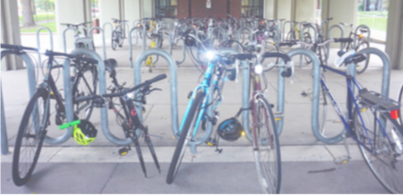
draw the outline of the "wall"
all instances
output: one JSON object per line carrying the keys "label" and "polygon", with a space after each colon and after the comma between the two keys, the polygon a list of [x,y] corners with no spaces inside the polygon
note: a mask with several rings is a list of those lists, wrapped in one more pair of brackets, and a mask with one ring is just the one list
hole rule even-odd
{"label": "wall", "polygon": [[[113,24],[112,18],[118,19],[122,19],[124,18],[120,18],[120,0],[99,0],[99,6],[98,4],[99,10],[99,15],[100,25],[102,29],[103,27],[103,25],[108,22]],[[112,31],[110,26],[108,25],[106,25],[104,31],[106,40],[110,40],[111,38],[111,33]]]}
{"label": "wall", "polygon": [[392,68],[397,69],[403,70],[403,1],[399,0],[390,0],[388,17],[387,30],[386,48],[385,49],[390,58]]}
{"label": "wall", "polygon": [[275,0],[265,0],[264,3],[264,18],[270,19],[274,19],[275,18],[275,14],[274,10],[275,6]]}
{"label": "wall", "polygon": [[207,16],[218,17],[223,18],[227,18],[227,15],[226,15],[228,11],[227,2],[229,2],[229,12],[233,17],[237,18],[241,18],[241,0],[211,0],[213,6],[209,9],[206,8],[206,0],[191,0],[190,4],[191,10],[190,16],[189,13],[189,0],[178,0],[178,13],[177,18],[182,19],[180,18],[198,17],[203,18]]}

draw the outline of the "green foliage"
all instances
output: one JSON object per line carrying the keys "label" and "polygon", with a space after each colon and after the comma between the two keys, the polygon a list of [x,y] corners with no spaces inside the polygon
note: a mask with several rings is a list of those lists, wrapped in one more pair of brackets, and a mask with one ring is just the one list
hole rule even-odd
{"label": "green foliage", "polygon": [[[57,32],[56,29],[56,23],[54,22],[50,22],[52,23],[46,23],[38,25],[34,27],[28,28],[21,28],[20,31],[22,33],[36,33],[38,29],[44,26],[49,28],[52,32],[52,33],[56,33]],[[44,32],[47,32],[45,29]]]}
{"label": "green foliage", "polygon": [[372,29],[386,32],[387,24],[387,17],[359,17],[361,18],[357,18],[357,26],[363,24],[367,25]]}
{"label": "green foliage", "polygon": [[[48,13],[46,14],[38,14],[34,15],[34,20],[37,24],[37,22],[46,21],[51,21],[55,20],[55,14],[53,13]],[[22,16],[19,16],[20,23],[21,22],[23,22],[23,20]]]}

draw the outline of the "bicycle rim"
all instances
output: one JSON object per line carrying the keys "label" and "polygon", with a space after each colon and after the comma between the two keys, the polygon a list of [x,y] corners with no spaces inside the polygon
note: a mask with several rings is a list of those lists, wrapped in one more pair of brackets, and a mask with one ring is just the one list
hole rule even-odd
{"label": "bicycle rim", "polygon": [[271,193],[269,194],[279,193],[280,189],[281,179],[281,158],[277,130],[275,125],[274,116],[271,110],[269,103],[263,98],[259,98],[257,102],[255,103],[254,108],[253,127],[254,125],[253,135],[254,155],[258,178],[261,189],[263,193]]}
{"label": "bicycle rim", "polygon": [[16,141],[13,158],[12,170],[12,174],[14,183],[18,186],[24,185],[29,179],[34,169],[38,159],[40,153],[44,138],[44,132],[47,125],[48,118],[49,106],[46,90],[38,90],[31,99],[24,113],[19,129],[17,136]]}
{"label": "bicycle rim", "polygon": [[[87,65],[83,65],[85,66],[78,71],[80,71],[75,81],[73,91],[73,96],[74,98],[92,95],[96,94],[97,80],[97,76],[96,66],[95,66],[91,64]],[[93,100],[87,100],[89,101],[84,101],[77,103],[74,104],[74,110],[75,114],[80,118],[78,119],[84,119],[89,120],[91,116],[93,109]]]}
{"label": "bicycle rim", "polygon": [[[379,121],[381,120],[381,114],[377,112],[373,112],[370,108],[363,106],[360,109],[360,115],[357,114],[356,109],[354,115],[354,127],[357,139],[365,145],[375,151],[372,152],[368,151],[361,144],[359,147],[364,159],[374,175],[383,186],[391,193],[403,193],[403,166],[402,162],[403,158],[402,150],[403,144],[403,134],[388,117],[386,120],[386,124],[380,125]],[[384,129],[389,140],[385,135],[382,129]],[[361,114],[362,122],[359,116],[360,116]]]}

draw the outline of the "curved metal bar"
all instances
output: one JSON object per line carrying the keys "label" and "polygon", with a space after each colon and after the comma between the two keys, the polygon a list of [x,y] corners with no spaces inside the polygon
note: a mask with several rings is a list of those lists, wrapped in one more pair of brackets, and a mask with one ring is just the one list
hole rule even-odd
{"label": "curved metal bar", "polygon": [[133,56],[132,52],[133,48],[132,50],[133,44],[132,46],[132,40],[131,36],[133,32],[133,31],[137,30],[136,32],[138,33],[136,37],[136,43],[134,45],[137,45],[138,43],[138,38],[140,31],[139,32],[140,27],[136,26],[134,27],[130,30],[128,39],[129,43],[129,55],[130,67],[133,68],[133,60],[132,56]]}
{"label": "curved metal bar", "polygon": [[64,49],[64,53],[67,53],[66,37],[66,32],[69,30],[74,30],[76,35],[77,33],[77,29],[76,29],[72,27],[70,27],[66,28],[63,32],[63,39]]}
{"label": "curved metal bar", "polygon": [[[40,31],[44,30],[44,29],[48,31],[50,39],[50,50],[53,50],[53,37],[52,32],[49,28],[45,27],[42,27],[38,29],[36,33],[37,41],[37,48],[40,49],[41,49],[40,38],[39,36],[40,32]],[[37,64],[38,68],[41,68],[41,61],[42,63],[41,57],[41,53],[38,52],[38,61],[39,63]]]}
{"label": "curved metal bar", "polygon": [[[249,65],[247,61],[241,61],[242,75],[242,108],[249,108],[250,105],[249,106],[250,98],[249,100],[250,94],[250,69]],[[249,140],[253,140],[252,137],[251,132],[247,130],[250,128],[249,125],[249,109],[248,110],[244,110],[242,113],[242,122],[244,131],[246,135]]]}
{"label": "curved metal bar", "polygon": [[[294,27],[294,23],[291,21],[285,21],[282,26],[282,33],[285,33],[285,28],[286,24],[290,23],[290,29],[291,31]],[[281,41],[284,41],[284,37],[288,35],[284,35],[282,36],[281,37]]]}
{"label": "curved metal bar", "polygon": [[[152,48],[142,52],[138,56],[135,62],[133,72],[134,70],[134,84],[137,85],[141,83],[141,66],[143,61],[150,55],[155,55],[160,56],[168,62],[170,70],[170,83],[171,91],[170,95],[171,99],[171,120],[173,133],[176,134],[179,132],[178,111],[178,100],[177,96],[178,92],[177,85],[177,66],[173,58],[170,54],[165,51],[161,49]],[[137,110],[140,121],[143,121],[142,114],[142,110]],[[141,109],[141,103],[137,102],[136,105],[136,109]]]}
{"label": "curved metal bar", "polygon": [[0,79],[0,91],[1,111],[1,151],[2,155],[10,154],[9,153],[8,144],[8,140],[6,124],[5,116],[4,105],[3,99],[2,84]]}
{"label": "curved metal bar", "polygon": [[[113,28],[113,24],[111,22],[107,22],[103,24],[102,29],[104,30],[104,34],[106,34],[106,27],[105,29],[106,25],[108,25],[110,26],[110,31],[112,36],[112,33],[114,29]],[[111,36],[110,37],[111,39]]]}
{"label": "curved metal bar", "polygon": [[241,33],[243,34],[245,30],[249,32],[249,41],[252,41],[253,39],[253,33],[252,29],[251,29],[247,27],[242,27],[236,31],[236,36],[235,36],[237,40],[240,40]]}
{"label": "curved metal bar", "polygon": [[[219,26],[215,27],[209,31],[208,36],[209,39],[211,39],[211,44],[210,44],[212,47],[213,43],[214,40],[212,39],[213,33],[214,32],[217,30],[219,30],[222,36],[223,40],[228,40],[227,39],[227,33],[224,28],[223,28]],[[221,41],[222,41],[222,40],[218,40]]]}
{"label": "curved metal bar", "polygon": [[[74,50],[70,53],[73,55],[86,55],[98,61],[98,74],[99,90],[99,94],[106,94],[106,90],[105,65],[102,59],[96,52],[86,49],[79,48]],[[102,130],[106,138],[113,143],[117,145],[128,145],[132,143],[132,140],[129,138],[121,139],[115,136],[110,132],[108,122],[108,110],[106,107],[102,107],[104,108],[101,108],[101,122]]]}
{"label": "curved metal bar", "polygon": [[183,57],[181,61],[176,61],[176,64],[179,65],[183,63],[184,63],[184,62],[186,58],[186,45],[184,39],[180,39],[178,40],[182,40],[183,45],[182,43],[182,49]]}
{"label": "curved metal bar", "polygon": [[[341,35],[339,38],[343,38],[344,36],[344,30],[343,26],[339,24],[334,24],[336,25],[333,25],[329,28],[326,39],[330,39],[331,35],[331,31],[336,28],[340,29]],[[330,48],[330,44],[327,44],[327,49],[326,62],[329,56]],[[343,43],[340,43],[340,50],[343,50]]]}
{"label": "curved metal bar", "polygon": [[[291,58],[297,55],[305,55],[311,59],[313,66],[313,81],[312,94],[313,98],[312,103],[312,116],[311,120],[312,126],[312,132],[319,132],[318,121],[319,99],[320,76],[320,64],[318,59],[315,53],[310,50],[305,49],[301,48],[291,50],[287,54]],[[278,100],[277,113],[284,113],[284,102],[285,92],[285,78],[281,76],[281,72],[286,69],[283,67],[279,68],[278,92]],[[277,127],[280,133],[282,132],[283,124],[284,120],[277,121]]]}
{"label": "curved metal bar", "polygon": [[103,49],[104,60],[106,60],[107,59],[106,50],[105,38],[105,34],[103,29],[99,27],[94,27],[90,28],[88,32],[89,32],[89,36],[94,42],[93,37],[93,30],[96,29],[100,30],[102,33]]}
{"label": "curved metal bar", "polygon": [[[356,35],[358,31],[358,30],[362,28],[365,29],[367,29],[368,30],[367,35],[368,33],[367,41],[370,46],[370,39],[371,31],[369,27],[370,26],[368,26],[364,24],[361,24],[363,25],[358,25],[360,26],[356,27],[355,32]],[[357,36],[354,36],[354,48],[356,48],[357,44],[356,46],[356,42]]]}
{"label": "curved metal bar", "polygon": [[359,54],[368,54],[375,55],[379,56],[383,63],[383,67],[382,82],[381,94],[386,97],[389,97],[389,90],[390,80],[391,68],[391,64],[389,56],[384,52],[376,48],[365,48],[356,53]]}

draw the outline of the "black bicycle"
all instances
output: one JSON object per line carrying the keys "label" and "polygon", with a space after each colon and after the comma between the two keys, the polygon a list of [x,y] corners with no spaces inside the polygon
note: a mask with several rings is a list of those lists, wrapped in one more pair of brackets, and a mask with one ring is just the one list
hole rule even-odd
{"label": "black bicycle", "polygon": [[112,36],[111,43],[112,49],[115,50],[116,48],[116,46],[122,47],[125,38],[124,36],[124,32],[121,27],[121,24],[125,22],[128,22],[128,20],[120,20],[112,18],[113,22],[115,26],[115,28],[112,32]]}

